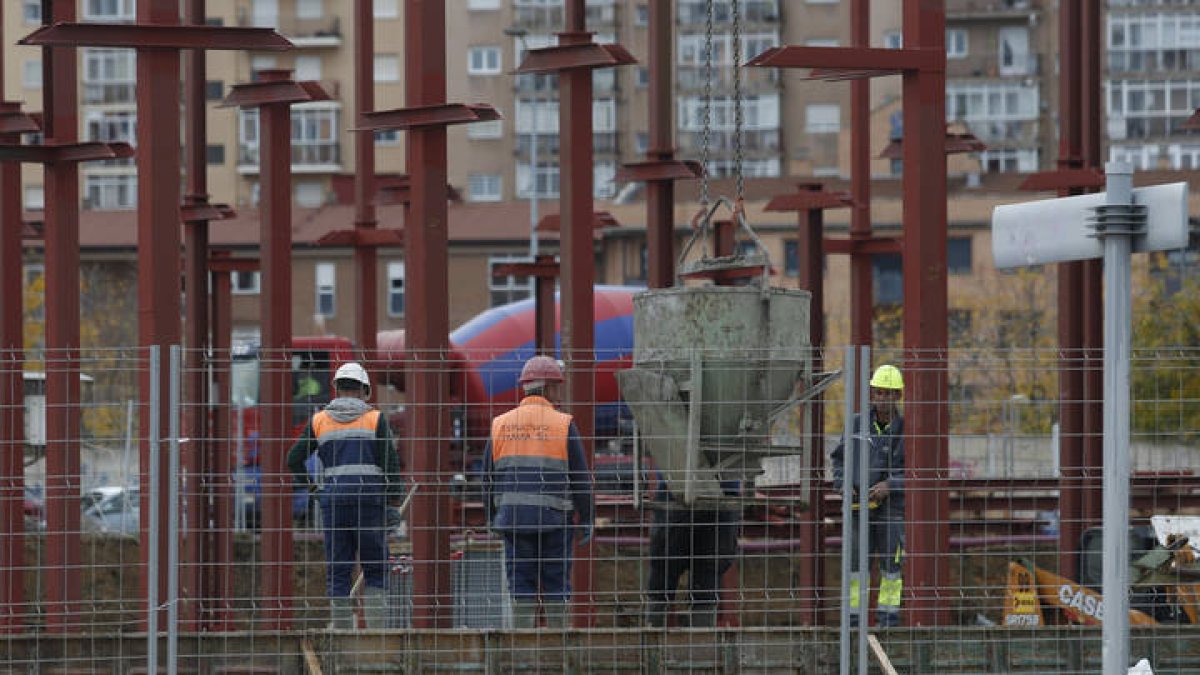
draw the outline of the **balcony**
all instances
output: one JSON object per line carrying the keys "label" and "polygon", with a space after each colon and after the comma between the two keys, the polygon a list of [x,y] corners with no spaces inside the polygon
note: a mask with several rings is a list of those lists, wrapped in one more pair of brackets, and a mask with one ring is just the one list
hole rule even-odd
{"label": "balcony", "polygon": [[[764,129],[760,130],[743,130],[741,140],[743,153],[760,155],[777,154],[780,149],[780,131],[776,129]],[[728,153],[734,151],[734,133],[730,131],[712,131],[709,140],[709,148],[712,153]],[[687,153],[698,153],[702,150],[703,138],[703,132],[697,131],[681,131],[678,135],[681,150]]]}
{"label": "balcony", "polygon": [[[776,25],[780,22],[778,0],[742,0],[739,6],[743,26],[757,24]],[[677,7],[677,23],[682,26],[704,26],[707,21],[707,0],[679,0]],[[713,20],[715,24],[727,24],[732,23],[731,5],[728,1],[722,2],[718,0],[714,5]]]}
{"label": "balcony", "polygon": [[[607,155],[616,154],[619,150],[619,142],[618,133],[614,131],[593,133],[593,152],[598,155]],[[536,134],[537,142],[537,151],[539,160],[549,157],[558,156],[560,148],[558,132]],[[530,158],[532,154],[534,134],[528,133],[518,133],[515,154],[520,158]]]}
{"label": "balcony", "polygon": [[1009,62],[1003,63],[997,56],[981,57],[969,57],[962,59],[948,59],[946,75],[948,79],[988,78],[992,79],[1013,77],[1014,78],[1039,77],[1042,75],[1042,65],[1041,54],[1030,54],[1018,55]]}
{"label": "balcony", "polygon": [[967,119],[959,121],[964,122],[975,136],[991,147],[1023,147],[1038,143],[1039,122],[1035,119],[1017,120],[1005,120]]}
{"label": "balcony", "polygon": [[1030,16],[1039,12],[1031,0],[946,0],[946,21],[977,20],[1027,20]]}
{"label": "balcony", "polygon": [[136,102],[136,82],[90,81],[85,80],[83,84],[83,104],[94,105],[132,104]]}
{"label": "balcony", "polygon": [[[341,171],[340,148],[338,142],[301,142],[293,139],[291,147],[292,153],[292,171],[298,173],[326,173]],[[255,144],[242,143],[239,147],[238,169],[240,173],[247,174],[259,173],[259,146]]]}
{"label": "balcony", "polygon": [[[564,9],[561,1],[552,5],[542,0],[516,0],[514,10],[514,23],[518,26],[526,29],[533,33],[554,33],[562,30],[564,22]],[[588,0],[585,10],[585,18],[588,29],[600,32],[610,32],[602,29],[615,29],[619,23],[618,7],[615,0]]]}
{"label": "balcony", "polygon": [[[753,68],[742,69],[741,76],[744,94],[752,94],[778,90],[780,79],[778,69],[766,69]],[[692,92],[704,90],[706,83],[706,75],[704,67],[688,66],[677,67],[676,84],[680,91]],[[732,68],[714,65],[711,82],[712,90],[722,93],[733,91]]]}
{"label": "balcony", "polygon": [[239,26],[249,26],[272,27],[291,41],[297,49],[312,48],[331,48],[340,47],[343,43],[343,38],[339,18],[335,16],[324,16],[320,18],[309,19],[299,18],[294,15],[256,16],[241,10],[238,15],[237,22]]}

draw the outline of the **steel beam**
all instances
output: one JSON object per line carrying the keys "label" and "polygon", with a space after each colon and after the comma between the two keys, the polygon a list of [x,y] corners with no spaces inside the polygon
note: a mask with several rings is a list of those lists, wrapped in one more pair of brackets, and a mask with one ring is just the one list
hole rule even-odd
{"label": "steel beam", "polygon": [[[449,493],[449,420],[443,400],[449,390],[449,375],[441,365],[449,355],[448,282],[447,137],[445,125],[467,114],[478,117],[479,112],[466,106],[446,108],[446,33],[444,4],[418,0],[405,0],[405,74],[406,104],[418,111],[441,107],[444,113],[409,116],[410,135],[406,149],[411,198],[405,220],[407,293],[407,338],[414,365],[409,371],[408,384],[412,426],[412,471],[418,490],[412,501],[411,530],[414,564],[412,625],[417,628],[444,628],[450,625],[453,604],[450,592],[449,531],[442,525],[451,521]],[[383,117],[377,113],[366,118]]]}
{"label": "steel beam", "polygon": [[[355,294],[358,304],[356,315],[356,335],[358,344],[368,361],[376,359],[376,337],[378,326],[377,249],[370,246],[354,246],[355,272]],[[354,27],[355,49],[354,54],[355,114],[358,119],[374,109],[374,0],[355,0]],[[374,200],[375,192],[375,132],[361,132],[355,135],[355,177],[354,181],[355,229],[365,235],[375,230],[377,224]]]}
{"label": "steel beam", "polygon": [[[80,424],[79,351],[80,336],[79,273],[79,201],[78,168],[74,163],[58,162],[45,165],[45,280],[45,335],[47,367],[46,388],[46,471],[45,484],[47,523],[45,562],[47,577],[46,629],[53,634],[81,629],[81,596],[80,510],[78,504],[81,486],[79,446]],[[77,138],[78,116],[77,54],[72,48],[43,48],[43,134],[49,143],[72,144]],[[42,16],[44,21],[71,21],[75,15],[74,3],[49,2],[50,14]]]}
{"label": "steel beam", "polygon": [[[560,253],[564,270],[561,282],[561,354],[567,365],[566,411],[571,414],[582,438],[589,468],[594,465],[594,298],[595,262],[592,220],[593,213],[592,73],[590,68],[581,67],[560,71],[559,117],[560,121],[560,213],[564,221],[560,235]],[[590,627],[594,621],[592,590],[593,567],[592,548],[591,544],[578,552],[572,570],[573,624],[579,627]],[[591,42],[591,35],[584,32],[584,0],[566,0],[568,17],[565,32],[559,34],[559,44],[566,46],[585,46]]]}
{"label": "steel beam", "polygon": [[858,47],[850,48],[828,47],[784,46],[771,48],[749,60],[746,66],[786,68],[806,68],[869,72],[873,75],[884,75],[910,71],[945,72],[945,54],[923,47],[908,47],[907,42],[905,47],[901,49]]}
{"label": "steel beam", "polygon": [[[851,221],[849,231],[851,240],[861,244],[872,239],[872,227],[870,209],[871,197],[870,117],[870,79],[861,78],[851,82],[851,150]],[[871,253],[851,250],[850,255],[850,344],[857,346],[869,346],[873,344],[873,270]],[[852,0],[850,7],[851,43],[857,50],[869,45],[869,0]]]}
{"label": "steel beam", "polygon": [[675,162],[673,79],[673,33],[672,2],[652,2],[649,6],[649,130],[649,143],[646,156],[651,165],[670,170],[675,175],[648,181],[646,202],[647,214],[647,283],[650,288],[665,288],[674,284],[675,258],[674,212],[675,200],[673,180],[686,172],[696,171],[691,177],[697,177],[704,169],[697,162],[692,165]]}
{"label": "steel beam", "polygon": [[556,306],[554,294],[555,290],[555,281],[560,275],[560,266],[553,255],[538,255],[532,263],[517,263],[499,264],[493,267],[493,277],[502,277],[513,275],[534,277],[535,287],[535,353],[554,356],[555,340]]}
{"label": "steel beam", "polygon": [[[232,289],[230,272],[213,270],[211,274],[212,291],[209,296],[211,323],[211,367],[214,395],[210,401],[212,439],[232,439],[230,418],[233,410],[226,398],[231,389],[230,366],[232,325],[231,312]],[[206,469],[213,499],[212,520],[216,525],[214,535],[211,540],[211,559],[218,568],[221,561],[231,561],[233,557],[233,544],[232,531],[235,521],[234,509],[242,506],[234,502],[234,487],[231,479],[238,468],[232,460],[235,444],[226,441],[213,444]],[[225,631],[233,629],[233,580],[227,565],[220,569],[214,569],[205,581],[205,626],[213,631]]]}
{"label": "steel beam", "polygon": [[[24,584],[25,555],[24,518],[24,416],[23,369],[24,364],[22,271],[23,267],[21,167],[19,163],[6,162],[0,165],[0,286],[9,292],[0,293],[0,529],[0,633],[21,632],[25,629],[26,615]],[[0,106],[0,143],[18,143],[20,132],[38,129],[30,117],[20,112],[20,103],[2,102]],[[0,85],[4,79],[0,69]]]}
{"label": "steel beam", "polygon": [[932,68],[906,72],[901,80],[904,130],[903,218],[904,344],[906,353],[905,432],[908,490],[906,521],[906,589],[911,589],[908,610],[909,626],[944,625],[950,614],[941,594],[948,584],[949,516],[948,494],[940,488],[948,466],[947,372],[946,367],[948,288],[946,270],[947,225],[945,131],[945,10],[943,0],[905,0],[903,7],[903,43],[933,55],[937,62]]}
{"label": "steel beam", "polygon": [[178,25],[178,7],[176,15],[152,22],[144,22],[139,11],[139,24],[113,24],[75,23],[71,21],[58,21],[37,30],[18,41],[18,45],[35,46],[86,46],[116,48],[177,50],[182,49],[247,51],[283,51],[293,48],[292,43],[271,28]]}

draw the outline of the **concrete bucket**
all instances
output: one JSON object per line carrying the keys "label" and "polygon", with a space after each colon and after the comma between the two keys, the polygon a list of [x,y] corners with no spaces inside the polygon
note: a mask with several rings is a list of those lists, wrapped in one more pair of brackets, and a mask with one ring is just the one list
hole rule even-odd
{"label": "concrete bucket", "polygon": [[[826,387],[834,377],[813,374],[809,330],[810,294],[806,291],[767,287],[763,284],[735,286],[712,285],[649,290],[634,297],[634,367],[617,374],[622,397],[631,410],[638,427],[639,446],[649,452],[674,499],[688,505],[745,501],[765,481],[788,484],[787,494],[807,504],[812,442],[805,434],[790,434],[785,445],[774,431],[782,415],[803,415],[799,428],[807,428],[807,402]],[[737,480],[742,490],[727,489]],[[764,459],[773,469],[764,474]]]}

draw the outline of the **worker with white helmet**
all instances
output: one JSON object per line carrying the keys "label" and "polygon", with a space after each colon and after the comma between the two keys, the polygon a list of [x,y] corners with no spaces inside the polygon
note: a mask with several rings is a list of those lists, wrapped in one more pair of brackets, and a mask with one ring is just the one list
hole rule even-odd
{"label": "worker with white helmet", "polygon": [[314,451],[319,455],[323,470],[319,495],[324,527],[324,550],[327,567],[327,594],[330,599],[333,628],[354,628],[353,608],[350,598],[352,573],[356,563],[361,566],[364,579],[363,614],[368,628],[385,628],[387,612],[388,553],[385,526],[387,501],[397,496],[401,488],[398,457],[390,428],[385,417],[366,402],[370,395],[370,381],[366,371],[359,363],[350,362],[338,367],[333,379],[334,399],[312,417],[288,454],[288,464],[296,480],[316,491],[304,462]]}
{"label": "worker with white helmet", "polygon": [[[899,409],[904,387],[902,374],[896,366],[884,364],[876,369],[870,381],[871,419],[864,425],[860,418],[853,421],[853,435],[856,441],[849,450],[850,460],[846,469],[845,463],[846,445],[844,439],[832,453],[834,490],[841,494],[844,480],[850,480],[854,501],[852,513],[853,532],[857,532],[859,497],[865,488],[868,499],[869,554],[872,567],[878,563],[881,575],[876,614],[877,625],[881,627],[899,626],[903,584],[904,510],[904,481],[905,461],[903,435],[903,418]],[[862,594],[861,584],[855,576],[850,586],[851,623],[856,625]],[[859,442],[868,443],[869,466],[866,486],[861,485],[860,455],[862,451]],[[850,556],[852,571],[858,572],[857,533],[843,549],[843,554]],[[869,426],[869,433],[861,432],[864,426]]]}
{"label": "worker with white helmet", "polygon": [[592,483],[580,434],[570,415],[556,410],[564,377],[558,361],[547,356],[535,356],[526,362],[518,379],[524,395],[518,407],[495,418],[484,454],[484,502],[490,528],[504,538],[507,585],[514,601],[514,628],[533,628],[540,595],[548,627],[566,628],[570,593],[571,547],[576,530],[582,532],[580,546],[590,541],[593,521]]}

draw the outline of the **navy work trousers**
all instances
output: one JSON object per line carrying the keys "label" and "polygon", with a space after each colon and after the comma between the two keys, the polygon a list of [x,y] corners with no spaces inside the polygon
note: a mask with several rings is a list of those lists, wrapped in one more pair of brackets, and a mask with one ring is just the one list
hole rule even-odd
{"label": "navy work trousers", "polygon": [[570,597],[571,544],[573,540],[573,531],[570,527],[518,532],[508,531],[503,532],[505,548],[505,569],[510,593],[515,600],[536,600],[539,596],[545,602],[567,602]]}
{"label": "navy work trousers", "polygon": [[385,514],[386,503],[382,495],[339,495],[334,493],[322,495],[320,501],[324,523],[324,551],[327,563],[327,593],[329,597],[346,597],[350,595],[353,571],[356,562],[362,567],[366,587],[387,589],[388,551],[386,541]]}

